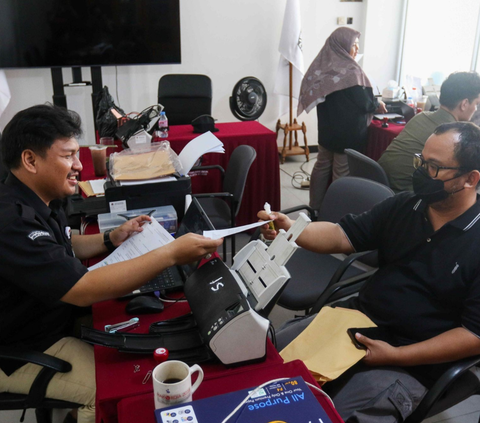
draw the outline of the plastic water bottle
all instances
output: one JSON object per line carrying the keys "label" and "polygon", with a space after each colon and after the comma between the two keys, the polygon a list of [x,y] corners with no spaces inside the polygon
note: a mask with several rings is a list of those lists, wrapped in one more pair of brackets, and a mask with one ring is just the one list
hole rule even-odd
{"label": "plastic water bottle", "polygon": [[168,136],[168,119],[164,111],[160,112],[160,117],[157,123],[157,128],[158,128],[156,132],[157,137],[162,138],[167,138]]}
{"label": "plastic water bottle", "polygon": [[414,103],[414,110],[416,111],[418,99],[418,93],[416,87],[412,87],[412,99]]}
{"label": "plastic water bottle", "polygon": [[415,109],[415,103],[412,97],[408,97],[406,104],[414,109]]}

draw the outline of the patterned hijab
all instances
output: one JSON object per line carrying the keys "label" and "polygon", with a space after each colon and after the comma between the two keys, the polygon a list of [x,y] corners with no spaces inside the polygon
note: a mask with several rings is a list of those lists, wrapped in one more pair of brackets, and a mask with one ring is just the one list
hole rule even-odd
{"label": "patterned hijab", "polygon": [[350,55],[350,51],[356,39],[360,37],[361,33],[352,29],[345,27],[340,27],[329,36],[321,50],[310,66],[303,79],[301,86],[297,112],[297,116],[301,114],[304,109],[307,113],[318,104],[325,101],[325,97],[333,92],[341,90],[358,85],[367,87],[371,87],[371,83],[361,68]]}

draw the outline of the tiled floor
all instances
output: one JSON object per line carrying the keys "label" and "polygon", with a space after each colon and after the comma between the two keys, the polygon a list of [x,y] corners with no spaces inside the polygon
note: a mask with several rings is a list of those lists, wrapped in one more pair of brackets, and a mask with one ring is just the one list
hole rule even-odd
{"label": "tiled floor", "polygon": [[[283,209],[301,204],[308,204],[308,189],[297,189],[292,186],[292,178],[297,175],[305,158],[303,156],[287,157],[285,164],[280,166],[281,172],[281,185],[282,197],[281,208]],[[475,396],[448,410],[447,411],[425,421],[427,423],[441,422],[446,423],[476,423],[479,421],[480,409],[480,396]],[[277,306],[270,315],[270,319],[275,327],[279,327],[283,322],[293,317],[294,313]],[[19,421],[20,412],[0,412],[0,423],[10,423]],[[249,235],[241,235],[237,237],[237,250],[247,243],[249,239]],[[315,154],[310,154],[310,161],[303,166],[305,171],[310,172],[315,162]],[[64,417],[64,412],[60,410],[56,410],[54,416],[54,423],[60,423]],[[25,423],[35,423],[34,411],[29,410],[26,415]],[[293,182],[294,185],[298,186],[302,178],[300,174],[297,182]]]}

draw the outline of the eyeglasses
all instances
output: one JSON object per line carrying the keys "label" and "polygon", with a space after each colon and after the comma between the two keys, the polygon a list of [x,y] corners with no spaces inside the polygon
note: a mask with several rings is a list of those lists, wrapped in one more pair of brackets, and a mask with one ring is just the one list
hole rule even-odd
{"label": "eyeglasses", "polygon": [[463,167],[453,167],[439,166],[429,162],[425,160],[421,154],[415,153],[413,160],[413,165],[415,169],[422,167],[427,171],[430,177],[435,178],[437,177],[440,170],[446,170],[450,169],[457,170],[468,170]]}

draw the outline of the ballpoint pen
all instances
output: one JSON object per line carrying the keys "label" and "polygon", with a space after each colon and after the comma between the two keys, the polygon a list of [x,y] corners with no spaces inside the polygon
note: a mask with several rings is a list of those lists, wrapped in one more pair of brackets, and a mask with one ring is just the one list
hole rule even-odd
{"label": "ballpoint pen", "polygon": [[[272,213],[270,204],[267,202],[265,202],[264,207],[265,212],[270,215]],[[269,227],[271,230],[275,230],[275,227],[273,221],[270,221],[269,223]]]}

